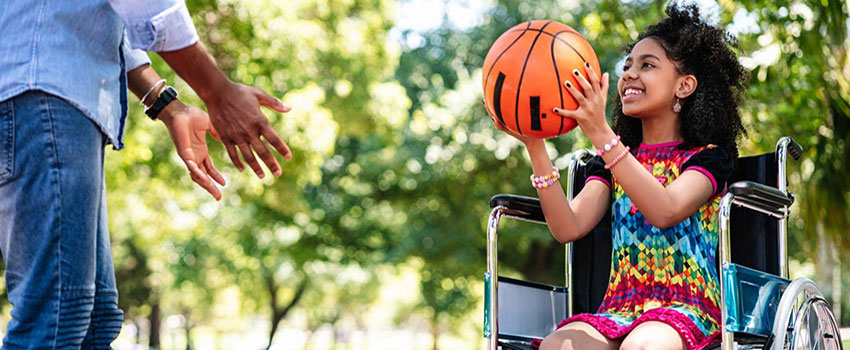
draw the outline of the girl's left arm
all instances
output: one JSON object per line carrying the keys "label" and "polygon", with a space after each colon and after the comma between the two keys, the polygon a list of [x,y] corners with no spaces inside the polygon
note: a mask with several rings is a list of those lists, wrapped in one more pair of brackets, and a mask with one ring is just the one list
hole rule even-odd
{"label": "girl's left arm", "polygon": [[[622,141],[610,150],[603,153],[602,157],[606,164],[613,164],[621,154],[621,159],[610,169],[613,175],[635,205],[653,226],[664,228],[675,225],[691,215],[710,198],[714,190],[711,180],[701,172],[694,170],[686,170],[675,180],[665,187],[627,151]],[[577,78],[581,86],[582,91],[568,82],[564,85],[577,101],[579,106],[575,111],[555,109],[555,113],[575,119],[583,133],[587,136],[597,149],[602,149],[607,144],[617,137],[605,119],[605,107],[609,85],[608,80],[608,73],[603,74],[601,82],[590,66],[586,65],[585,69],[590,82],[576,72]]]}

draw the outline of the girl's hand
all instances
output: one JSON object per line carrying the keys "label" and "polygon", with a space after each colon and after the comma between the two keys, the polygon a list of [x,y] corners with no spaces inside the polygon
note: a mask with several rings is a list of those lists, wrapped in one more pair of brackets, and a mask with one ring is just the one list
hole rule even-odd
{"label": "girl's hand", "polygon": [[[491,115],[489,115],[494,124],[497,128],[499,130],[515,138],[524,144],[525,144],[527,148],[530,144],[539,143],[543,143],[543,139],[531,137],[519,134],[507,128],[499,122]],[[482,98],[482,103],[484,103],[486,109],[486,103]]]}
{"label": "girl's hand", "polygon": [[555,108],[553,112],[562,116],[575,119],[584,134],[587,135],[592,132],[602,129],[607,123],[605,116],[605,109],[607,101],[607,95],[609,87],[609,77],[608,73],[602,74],[602,81],[599,80],[590,65],[586,63],[585,68],[586,73],[590,80],[588,80],[576,70],[572,71],[580,85],[582,92],[568,80],[564,84],[565,89],[571,94],[578,104],[578,108],[574,111]]}

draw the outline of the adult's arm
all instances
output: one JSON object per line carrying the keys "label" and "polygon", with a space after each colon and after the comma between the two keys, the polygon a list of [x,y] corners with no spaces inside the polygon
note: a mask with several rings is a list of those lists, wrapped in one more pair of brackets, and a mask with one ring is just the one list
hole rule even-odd
{"label": "adult's arm", "polygon": [[278,177],[281,173],[281,168],[274,156],[260,137],[268,141],[275,150],[286,159],[291,159],[291,151],[261,112],[261,105],[279,112],[287,112],[291,109],[276,98],[259,89],[230,81],[222,72],[211,57],[200,43],[196,43],[180,50],[158,53],[178,75],[186,81],[205,103],[212,123],[219,135],[233,164],[241,171],[245,169],[238,155],[240,153],[259,178],[263,178],[265,174],[253,154],[255,151],[273,174]]}
{"label": "adult's arm", "polygon": [[239,152],[260,179],[265,175],[253,152],[257,154],[276,177],[281,174],[280,166],[262,138],[269,142],[274,149],[286,159],[291,159],[291,151],[260,111],[260,105],[282,112],[288,112],[290,108],[277,99],[258,89],[231,81],[224,75],[198,40],[197,34],[183,0],[108,0],[124,22],[128,39],[132,47],[157,52],[175,72],[183,78],[202,99],[207,108],[211,122],[218,132],[232,162],[241,172],[244,168]]}
{"label": "adult's arm", "polygon": [[110,5],[122,19],[125,25],[125,30],[129,43],[132,48],[148,51],[171,51],[183,48],[198,42],[199,38],[184,1],[180,0],[109,0]]}
{"label": "adult's arm", "polygon": [[[207,191],[217,200],[221,200],[221,193],[213,181],[225,186],[225,180],[214,166],[209,156],[206,141],[206,132],[210,132],[213,136],[217,137],[210,124],[207,114],[197,108],[183,104],[179,99],[175,99],[160,112],[157,119],[163,122],[167,127],[178,154],[189,171],[192,180]],[[165,86],[164,84],[155,85],[161,78],[147,63],[128,71],[128,88],[140,99],[153,88],[151,92],[143,102],[145,106],[151,106]]]}
{"label": "adult's arm", "polygon": [[150,64],[151,62],[148,55],[145,51],[138,49],[133,49],[129,43],[126,32],[125,30],[123,44],[123,53],[125,60],[125,68],[127,72],[132,71],[146,64]]}

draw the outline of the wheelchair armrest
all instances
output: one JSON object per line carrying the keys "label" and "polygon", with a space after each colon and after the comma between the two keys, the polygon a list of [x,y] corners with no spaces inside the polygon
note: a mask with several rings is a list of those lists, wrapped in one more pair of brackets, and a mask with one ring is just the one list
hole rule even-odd
{"label": "wheelchair armrest", "polygon": [[489,202],[491,209],[500,206],[506,207],[505,213],[506,215],[525,220],[543,223],[546,221],[538,198],[515,195],[501,194],[492,197]]}
{"label": "wheelchair armrest", "polygon": [[727,190],[735,195],[735,201],[774,213],[783,212],[783,209],[792,205],[794,201],[794,197],[789,193],[784,193],[773,187],[749,181],[740,181],[732,184]]}

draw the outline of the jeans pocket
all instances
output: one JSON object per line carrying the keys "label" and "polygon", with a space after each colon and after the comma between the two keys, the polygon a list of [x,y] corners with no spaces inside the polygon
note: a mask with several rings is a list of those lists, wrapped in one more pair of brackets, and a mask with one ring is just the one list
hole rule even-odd
{"label": "jeans pocket", "polygon": [[10,102],[0,103],[0,183],[1,183],[12,176],[14,168],[14,137],[15,133],[14,114],[12,106]]}

